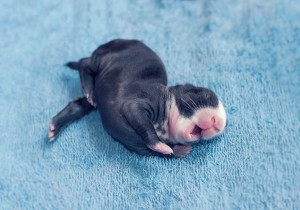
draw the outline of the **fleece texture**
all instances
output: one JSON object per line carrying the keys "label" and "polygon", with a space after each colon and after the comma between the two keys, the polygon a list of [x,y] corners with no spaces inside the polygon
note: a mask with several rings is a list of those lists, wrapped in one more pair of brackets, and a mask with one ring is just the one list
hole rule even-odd
{"label": "fleece texture", "polygon": [[[300,0],[222,0],[218,1],[208,0],[197,1],[121,0],[73,0],[65,1],[59,0],[27,1],[12,0],[0,2],[0,196],[0,209],[197,209],[300,209],[300,203],[300,108]],[[54,144],[48,142],[47,131],[51,118],[69,102],[82,94],[78,73],[67,68],[62,64],[89,55],[97,46],[115,38],[139,39],[156,51],[166,65],[170,85],[189,83],[210,88],[216,92],[224,103],[228,116],[228,126],[221,136],[209,142],[201,142],[194,147],[190,155],[183,159],[166,159],[154,157],[143,157],[128,151],[105,132],[98,113],[94,112],[67,127]]]}

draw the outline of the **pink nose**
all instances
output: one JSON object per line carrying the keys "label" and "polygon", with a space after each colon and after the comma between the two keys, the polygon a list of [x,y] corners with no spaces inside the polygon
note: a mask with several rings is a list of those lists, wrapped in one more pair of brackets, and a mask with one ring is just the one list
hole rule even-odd
{"label": "pink nose", "polygon": [[216,121],[214,116],[212,117],[208,117],[208,115],[205,119],[201,119],[198,124],[199,127],[204,130],[208,129],[212,127],[214,127],[215,123],[215,121]]}
{"label": "pink nose", "polygon": [[215,128],[217,130],[222,130],[223,122],[222,124],[222,119],[217,116],[207,116],[206,119],[201,119],[198,124],[198,125],[201,129],[206,130],[211,128]]}

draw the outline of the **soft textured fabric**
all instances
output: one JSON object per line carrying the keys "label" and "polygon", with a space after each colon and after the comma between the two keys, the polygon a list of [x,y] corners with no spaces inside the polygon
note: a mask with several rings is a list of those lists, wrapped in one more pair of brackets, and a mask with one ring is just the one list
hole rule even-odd
{"label": "soft textured fabric", "polygon": [[[53,0],[5,1],[0,2],[0,209],[299,209],[300,205],[300,107],[300,2],[296,0],[235,0],[169,1],[149,0],[145,1],[129,0],[86,1],[74,0],[67,1]],[[103,128],[98,113],[94,112],[67,127],[54,144],[48,142],[47,131],[51,118],[69,102],[82,94],[78,73],[67,68],[62,64],[89,55],[97,46],[115,38],[140,39],[157,52],[166,65],[170,85],[187,82],[200,86],[209,87],[217,93],[224,103],[228,116],[228,125],[224,133],[214,140],[197,144],[190,155],[183,159],[167,159],[140,156],[127,150],[108,135]]]}

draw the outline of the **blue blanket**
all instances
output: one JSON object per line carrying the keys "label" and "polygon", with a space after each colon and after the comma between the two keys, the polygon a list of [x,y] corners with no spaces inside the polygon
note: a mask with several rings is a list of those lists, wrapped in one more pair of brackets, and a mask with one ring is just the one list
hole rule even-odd
{"label": "blue blanket", "polygon": [[[151,0],[63,1],[59,0],[27,1],[10,0],[0,2],[0,205],[0,209],[296,209],[300,207],[300,46],[300,1],[284,0],[237,0],[167,1]],[[209,142],[202,142],[195,146],[190,155],[183,159],[165,159],[153,157],[143,157],[128,151],[108,135],[103,128],[98,113],[94,112],[67,127],[54,144],[47,141],[47,132],[51,117],[59,111],[70,101],[82,95],[78,74],[66,68],[63,64],[90,54],[97,46],[114,38],[140,39],[157,52],[166,65],[170,85],[187,82],[200,86],[209,87],[219,95],[226,107],[229,123],[223,135]]]}

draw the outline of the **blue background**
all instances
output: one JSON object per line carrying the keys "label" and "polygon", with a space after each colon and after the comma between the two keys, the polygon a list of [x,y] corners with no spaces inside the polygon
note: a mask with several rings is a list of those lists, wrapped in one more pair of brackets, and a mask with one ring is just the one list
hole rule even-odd
{"label": "blue background", "polygon": [[[299,146],[300,132],[300,1],[284,0],[227,0],[177,1],[131,0],[83,1],[77,0],[63,1],[59,0],[0,1],[0,209],[233,209],[300,209],[300,150]],[[62,64],[88,55],[99,45],[114,38],[132,38],[141,40],[157,52],[166,65],[170,85],[187,82],[212,89],[222,98],[228,115],[229,124],[224,134],[214,140],[196,145],[190,155],[184,159],[165,159],[153,157],[143,157],[130,152],[110,137],[103,129],[98,113],[94,112],[69,126],[53,144],[47,142],[47,132],[51,117],[59,111],[69,102],[82,94],[78,74]]]}

